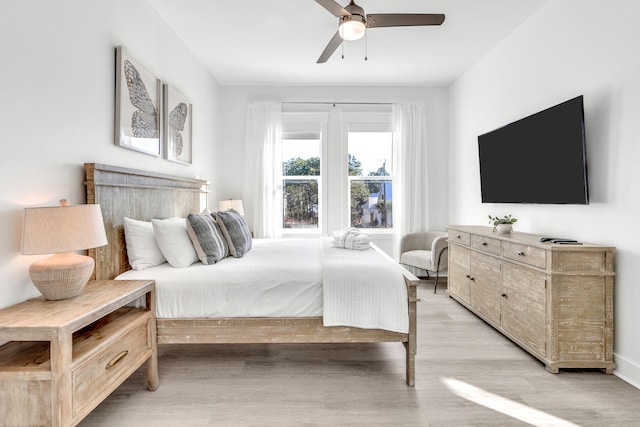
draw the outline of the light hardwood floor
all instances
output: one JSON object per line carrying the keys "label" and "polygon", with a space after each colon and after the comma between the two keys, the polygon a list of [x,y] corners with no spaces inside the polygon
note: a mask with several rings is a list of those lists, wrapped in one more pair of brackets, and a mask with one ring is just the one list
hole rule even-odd
{"label": "light hardwood floor", "polygon": [[556,375],[547,372],[543,365],[450,298],[439,284],[438,294],[433,295],[433,283],[423,283],[417,291],[421,300],[418,307],[418,347],[415,388],[406,387],[404,380],[404,347],[397,343],[362,345],[165,345],[159,347],[160,386],[156,392],[147,391],[146,370],[140,369],[82,422],[81,426],[454,426],[640,426],[640,391],[614,376],[595,371],[562,371]]}

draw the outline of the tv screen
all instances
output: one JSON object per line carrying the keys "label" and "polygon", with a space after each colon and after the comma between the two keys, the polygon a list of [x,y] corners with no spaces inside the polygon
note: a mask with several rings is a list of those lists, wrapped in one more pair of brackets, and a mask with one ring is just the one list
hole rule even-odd
{"label": "tv screen", "polygon": [[588,188],[583,103],[583,96],[572,99],[487,133],[478,137],[482,203],[488,203],[584,204],[588,204]]}

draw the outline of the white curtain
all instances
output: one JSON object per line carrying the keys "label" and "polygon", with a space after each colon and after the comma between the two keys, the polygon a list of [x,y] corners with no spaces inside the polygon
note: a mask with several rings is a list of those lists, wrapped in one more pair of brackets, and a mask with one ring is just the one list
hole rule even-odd
{"label": "white curtain", "polygon": [[393,200],[393,249],[395,258],[399,259],[399,245],[401,237],[408,232],[425,230],[429,229],[428,177],[427,168],[426,122],[423,102],[398,102],[393,104],[393,121],[395,154]]}
{"label": "white curtain", "polygon": [[245,151],[245,174],[243,196],[248,222],[253,232],[255,237],[272,238],[281,236],[282,222],[282,185],[279,177],[282,166],[281,153],[281,102],[275,101],[251,101],[248,106],[247,117]]}

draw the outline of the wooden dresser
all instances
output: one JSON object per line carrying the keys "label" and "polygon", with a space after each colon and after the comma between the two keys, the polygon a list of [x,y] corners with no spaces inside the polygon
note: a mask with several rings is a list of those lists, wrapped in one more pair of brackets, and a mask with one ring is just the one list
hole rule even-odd
{"label": "wooden dresser", "polygon": [[599,368],[611,374],[615,366],[613,360],[613,313],[614,257],[615,248],[593,244],[565,245],[539,242],[542,236],[517,232],[502,234],[494,233],[491,227],[475,226],[449,226],[449,266],[448,289],[451,296],[524,349],[543,362],[551,373],[558,373],[559,368]]}
{"label": "wooden dresser", "polygon": [[[135,281],[91,281],[79,296],[65,300],[53,301],[37,298],[0,310],[0,342],[9,342],[0,347],[0,424],[4,426],[68,426],[77,424],[139,367],[147,361],[148,386],[151,391],[158,387],[155,314],[155,282],[143,280]],[[142,309],[124,306],[140,297],[147,303]]]}

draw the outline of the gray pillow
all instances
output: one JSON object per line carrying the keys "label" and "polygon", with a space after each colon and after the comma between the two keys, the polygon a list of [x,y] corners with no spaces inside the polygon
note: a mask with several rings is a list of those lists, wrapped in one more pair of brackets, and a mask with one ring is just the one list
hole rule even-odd
{"label": "gray pillow", "polygon": [[252,245],[252,239],[250,231],[246,222],[242,216],[236,211],[232,209],[225,211],[220,211],[213,214],[229,246],[229,252],[234,257],[241,257],[251,249]]}
{"label": "gray pillow", "polygon": [[213,264],[229,255],[229,248],[226,239],[212,216],[203,214],[189,214],[187,217],[187,231],[200,261],[204,264],[208,265]]}

